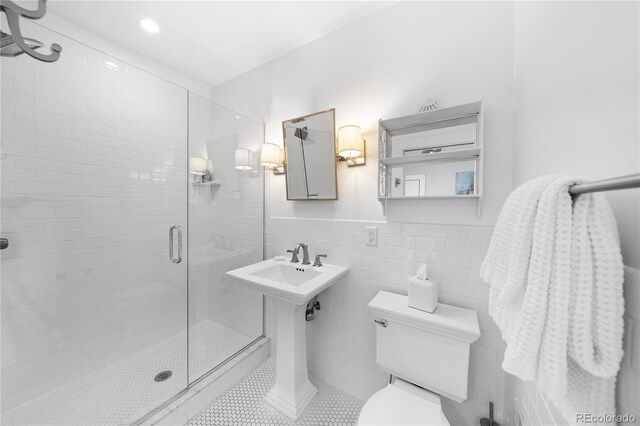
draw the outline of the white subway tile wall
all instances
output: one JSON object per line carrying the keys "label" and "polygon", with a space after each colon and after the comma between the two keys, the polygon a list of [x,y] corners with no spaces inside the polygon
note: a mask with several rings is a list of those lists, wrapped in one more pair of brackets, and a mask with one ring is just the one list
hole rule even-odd
{"label": "white subway tile wall", "polygon": [[636,422],[640,422],[640,373],[640,270],[625,266],[625,282],[624,286],[625,306],[625,314],[624,318],[625,328],[623,349],[624,355],[617,381],[616,398],[618,414],[624,415],[629,414],[635,416]]}
{"label": "white subway tile wall", "polygon": [[[263,257],[263,174],[261,168],[256,167],[252,170],[239,170],[235,168],[235,149],[240,146],[258,153],[264,137],[264,128],[262,124],[243,117],[206,99],[190,94],[189,99],[189,156],[210,159],[212,178],[220,184],[214,186],[189,184],[189,324],[191,328],[210,321],[237,332],[240,337],[234,345],[225,349],[225,353],[231,355],[263,334],[263,299],[261,294],[244,290],[228,283],[223,275],[227,271],[261,261]],[[190,379],[195,380],[201,372],[190,368]]]}
{"label": "white subway tile wall", "polygon": [[[624,354],[617,380],[616,398],[617,414],[635,416],[636,422],[640,421],[640,410],[638,406],[640,398],[640,271],[629,267],[625,267],[625,281],[624,286],[625,306],[624,325],[625,329],[623,346]],[[513,376],[506,375],[505,393],[511,397],[506,402],[506,424],[517,426],[523,425],[558,426],[568,425],[572,419],[565,419],[550,400],[531,382],[524,382]]]}
{"label": "white subway tile wall", "polygon": [[[349,266],[350,270],[343,280],[322,293],[319,298],[321,308],[313,322],[308,323],[308,356],[311,373],[322,380],[363,400],[385,386],[389,377],[378,369],[375,360],[375,327],[367,304],[381,290],[403,294],[407,294],[407,278],[416,272],[418,264],[424,262],[429,266],[429,277],[439,282],[440,302],[475,310],[478,314],[482,336],[471,347],[468,400],[460,404],[443,399],[444,409],[452,424],[477,424],[478,419],[488,416],[488,402],[494,401],[497,421],[501,421],[504,402],[504,374],[500,366],[504,349],[504,344],[497,328],[487,313],[488,287],[478,276],[480,265],[488,246],[492,227],[477,226],[300,219],[270,217],[267,209],[265,238],[267,258],[283,254],[299,242],[307,242],[312,257],[320,252],[328,254],[326,262]],[[365,226],[378,226],[378,246],[365,246]],[[273,311],[267,304],[267,335],[276,340]]]}
{"label": "white subway tile wall", "polygon": [[[10,240],[10,248],[2,251],[2,407],[6,411],[184,330],[186,314],[186,264],[172,264],[168,258],[168,228],[175,223],[186,227],[186,90],[57,34],[55,38],[64,44],[64,53],[57,63],[42,63],[25,55],[14,58],[2,58],[1,82],[2,86],[2,236]],[[49,31],[39,27],[32,36],[46,40],[55,37]],[[181,382],[167,392],[167,398],[186,384]]]}
{"label": "white subway tile wall", "polygon": [[514,411],[510,413],[508,407],[506,424],[517,426],[564,426],[569,424],[563,417],[546,395],[539,391],[533,382],[524,382],[517,378],[507,374],[505,387],[507,391],[507,395],[511,395]]}

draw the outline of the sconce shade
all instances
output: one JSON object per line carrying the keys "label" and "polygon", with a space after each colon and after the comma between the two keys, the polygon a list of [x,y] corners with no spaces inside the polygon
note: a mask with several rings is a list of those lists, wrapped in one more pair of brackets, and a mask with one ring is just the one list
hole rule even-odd
{"label": "sconce shade", "polygon": [[252,170],[251,161],[251,150],[244,148],[237,148],[235,151],[235,168],[241,170]]}
{"label": "sconce shade", "polygon": [[270,143],[264,143],[261,148],[261,164],[267,167],[272,168],[278,167],[282,164],[281,155],[281,151],[280,146]]}
{"label": "sconce shade", "polygon": [[350,158],[360,156],[363,151],[363,143],[361,129],[358,125],[347,125],[342,127],[338,131],[338,156],[345,158]]}
{"label": "sconce shade", "polygon": [[204,158],[196,157],[190,157],[189,162],[189,172],[192,174],[196,174],[200,175],[204,174],[207,169],[207,162]]}

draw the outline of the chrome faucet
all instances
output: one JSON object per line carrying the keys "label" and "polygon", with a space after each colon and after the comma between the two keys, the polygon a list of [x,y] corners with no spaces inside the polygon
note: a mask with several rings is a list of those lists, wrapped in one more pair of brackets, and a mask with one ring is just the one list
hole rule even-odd
{"label": "chrome faucet", "polygon": [[311,263],[309,260],[308,246],[307,245],[303,243],[299,243],[293,250],[287,250],[288,253],[292,253],[292,258],[290,262],[293,263],[298,263],[299,261],[298,256],[300,247],[301,248],[303,249],[303,256],[302,265],[308,265]]}
{"label": "chrome faucet", "polygon": [[323,265],[320,258],[327,258],[327,254],[317,254],[315,258],[315,261],[313,265],[315,267],[319,267],[323,266]]}

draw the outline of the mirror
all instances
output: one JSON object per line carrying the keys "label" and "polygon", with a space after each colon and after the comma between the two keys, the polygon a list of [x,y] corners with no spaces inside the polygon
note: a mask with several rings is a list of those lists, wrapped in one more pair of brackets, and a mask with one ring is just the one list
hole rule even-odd
{"label": "mirror", "polygon": [[458,161],[446,162],[422,163],[393,167],[391,171],[392,180],[391,193],[392,197],[438,197],[476,195],[476,159],[467,159]]}
{"label": "mirror", "polygon": [[468,196],[477,194],[477,153],[468,151],[476,147],[477,135],[477,124],[475,116],[471,116],[420,125],[410,129],[392,131],[393,142],[390,148],[392,157],[403,158],[398,165],[390,166],[391,180],[390,196],[395,197],[433,197]]}
{"label": "mirror", "polygon": [[392,130],[390,133],[393,138],[390,155],[391,157],[414,156],[451,152],[474,148],[477,141],[477,118],[472,116],[443,121],[418,125],[405,129]]}
{"label": "mirror", "polygon": [[335,109],[328,110],[288,120],[283,122],[283,135],[284,139],[287,200],[337,200],[335,134]]}

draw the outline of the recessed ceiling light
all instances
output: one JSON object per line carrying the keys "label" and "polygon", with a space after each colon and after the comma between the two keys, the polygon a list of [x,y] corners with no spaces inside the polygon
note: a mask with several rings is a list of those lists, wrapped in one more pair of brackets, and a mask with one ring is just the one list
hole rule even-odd
{"label": "recessed ceiling light", "polygon": [[156,22],[150,19],[142,19],[139,21],[142,28],[151,33],[158,33],[159,31],[159,27]]}

